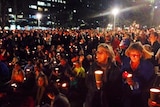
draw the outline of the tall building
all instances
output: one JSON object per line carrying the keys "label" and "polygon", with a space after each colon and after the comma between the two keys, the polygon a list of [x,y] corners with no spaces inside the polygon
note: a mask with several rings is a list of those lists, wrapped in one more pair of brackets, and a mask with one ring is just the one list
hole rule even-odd
{"label": "tall building", "polygon": [[[85,25],[89,25],[90,27],[95,26],[103,25],[105,20],[107,24],[107,17],[93,17],[100,13],[107,10],[112,0],[1,0],[0,5],[2,5],[1,9],[0,16],[2,20],[6,20],[8,24],[7,25],[25,26],[27,25],[35,27],[35,26],[54,27],[60,26],[65,27],[71,27]],[[43,16],[39,19],[38,20],[36,14],[39,13]],[[5,18],[3,17],[1,16],[5,16]]]}
{"label": "tall building", "polygon": [[[68,19],[69,15],[67,14],[66,13],[66,0],[11,0],[13,1],[7,0],[1,0],[4,1],[0,3],[1,7],[0,18],[1,16],[1,21],[2,23],[5,19],[5,25],[10,26],[16,26],[14,27],[20,26],[22,27],[28,25],[33,27],[37,26],[50,27],[54,27],[61,26],[63,23],[63,21]],[[39,19],[38,20],[37,13],[41,14],[41,18]],[[3,17],[4,16],[6,17]],[[2,24],[1,25],[2,27]]]}

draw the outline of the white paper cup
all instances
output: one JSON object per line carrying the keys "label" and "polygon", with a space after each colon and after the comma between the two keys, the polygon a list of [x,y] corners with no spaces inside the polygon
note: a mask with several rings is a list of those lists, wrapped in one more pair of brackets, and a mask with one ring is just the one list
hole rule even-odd
{"label": "white paper cup", "polygon": [[95,73],[95,77],[97,89],[100,89],[102,85],[102,83],[103,71],[99,70],[96,70]]}

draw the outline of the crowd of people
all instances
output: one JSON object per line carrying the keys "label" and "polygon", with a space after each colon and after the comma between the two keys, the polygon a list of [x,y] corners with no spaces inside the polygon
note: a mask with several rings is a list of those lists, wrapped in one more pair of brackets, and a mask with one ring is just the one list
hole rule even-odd
{"label": "crowd of people", "polygon": [[[110,31],[93,29],[79,30],[64,29],[36,30],[16,30],[8,31],[6,30],[0,31],[0,102],[0,106],[5,107],[141,107],[156,106],[155,102],[150,101],[149,89],[152,87],[160,88],[160,82],[157,86],[153,85],[155,78],[159,72],[160,62],[160,37],[157,31],[153,29],[127,29]],[[96,82],[95,71],[99,70],[102,71],[102,77],[100,81],[100,85]]]}

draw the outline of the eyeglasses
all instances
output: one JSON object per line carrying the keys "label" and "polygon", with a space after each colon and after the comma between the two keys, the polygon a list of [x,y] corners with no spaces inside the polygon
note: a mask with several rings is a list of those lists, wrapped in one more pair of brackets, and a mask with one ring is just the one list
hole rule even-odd
{"label": "eyeglasses", "polygon": [[140,55],[138,54],[130,54],[131,57],[140,57]]}

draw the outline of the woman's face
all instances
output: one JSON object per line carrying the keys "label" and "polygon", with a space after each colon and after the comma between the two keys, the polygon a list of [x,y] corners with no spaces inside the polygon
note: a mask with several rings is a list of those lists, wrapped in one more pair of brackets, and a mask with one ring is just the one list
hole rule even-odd
{"label": "woman's face", "polygon": [[44,79],[41,77],[39,77],[38,80],[38,86],[41,86],[39,87],[44,86]]}
{"label": "woman's face", "polygon": [[142,55],[141,52],[140,52],[136,50],[132,50],[129,52],[129,56],[132,62],[136,62],[135,63],[140,61]]}
{"label": "woman's face", "polygon": [[104,47],[98,47],[96,54],[96,59],[98,63],[105,64],[108,62],[108,57],[109,57],[108,53]]}

